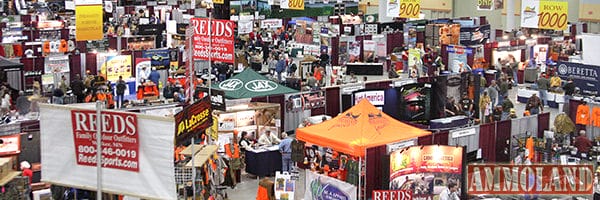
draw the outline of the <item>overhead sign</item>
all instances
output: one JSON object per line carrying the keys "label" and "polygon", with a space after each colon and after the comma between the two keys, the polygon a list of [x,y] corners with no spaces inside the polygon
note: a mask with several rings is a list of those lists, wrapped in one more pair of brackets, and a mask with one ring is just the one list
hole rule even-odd
{"label": "overhead sign", "polygon": [[175,125],[176,123],[175,131],[177,142],[181,142],[185,140],[194,136],[198,136],[201,132],[203,130],[211,126],[212,124],[212,112],[210,100],[209,98],[204,98],[196,102],[183,108],[184,109],[175,115]]}
{"label": "overhead sign", "polygon": [[[217,110],[226,111],[225,96],[225,92],[222,90],[215,89],[211,88],[211,102],[212,108]],[[199,87],[198,89],[206,94],[205,96],[208,96],[208,88],[204,87]]]}
{"label": "overhead sign", "polygon": [[388,154],[395,151],[410,147],[411,146],[417,145],[417,143],[416,139],[410,139],[412,140],[407,140],[395,143],[389,144],[386,145]]}
{"label": "overhead sign", "polygon": [[402,18],[419,18],[421,7],[421,0],[400,0],[399,13],[399,17]]}
{"label": "overhead sign", "polygon": [[[110,177],[102,180],[102,188],[104,192],[116,194],[124,194],[145,199],[177,199],[173,161],[174,143],[174,132],[165,130],[174,130],[174,123],[172,118],[145,115],[138,113],[112,112],[104,111],[98,117],[95,110],[84,110],[75,107],[40,104],[40,149],[44,172],[41,178],[43,182],[61,185],[90,189],[96,188],[96,152],[101,150],[96,149],[96,130],[99,128],[102,133],[102,172],[104,177]],[[150,181],[155,188],[149,191],[147,185]],[[101,120],[101,127],[96,127],[96,120]]]}
{"label": "overhead sign", "polygon": [[305,4],[304,0],[280,0],[280,7],[283,9],[300,10],[304,10],[304,4]]}
{"label": "overhead sign", "polygon": [[477,0],[477,10],[493,10],[494,6],[493,5],[493,0]]}
{"label": "overhead sign", "polygon": [[567,28],[568,16],[568,2],[564,1],[533,0],[529,1],[523,1],[521,5],[521,27],[534,28],[557,30],[564,30]]}
{"label": "overhead sign", "polygon": [[103,13],[102,4],[100,0],[100,4],[96,5],[80,5],[76,6],[75,12],[76,26],[76,40],[79,41],[98,40],[102,40],[104,36],[103,31]]}
{"label": "overhead sign", "polygon": [[170,60],[171,62],[170,55],[171,51],[168,49],[150,49],[148,50],[143,50],[142,53],[142,58],[149,58],[151,62],[150,62],[152,67],[154,67],[159,70],[166,69],[170,68]]}
{"label": "overhead sign", "polygon": [[382,90],[378,90],[374,91],[367,91],[355,92],[354,95],[354,105],[358,104],[362,99],[366,99],[372,104],[376,106],[381,106],[385,104],[385,92]]}
{"label": "overhead sign", "polygon": [[587,65],[579,63],[565,62],[558,62],[558,66],[557,71],[559,76],[564,80],[570,77],[573,78],[574,83],[576,87],[578,87],[583,95],[596,96],[600,93],[600,76],[599,78],[600,71],[600,67],[591,65]]}
{"label": "overhead sign", "polygon": [[190,25],[193,29],[193,57],[196,59],[218,61],[229,63],[234,63],[234,34],[235,22],[228,20],[220,20],[212,19],[209,23],[209,18],[192,18],[190,21]]}
{"label": "overhead sign", "polygon": [[460,44],[465,46],[476,45],[487,43],[490,37],[491,32],[491,28],[489,24],[488,24],[476,27],[465,27],[461,26],[460,31]]}
{"label": "overhead sign", "polygon": [[278,28],[283,27],[283,24],[281,19],[264,19],[266,20],[261,20],[260,24],[261,28]]}

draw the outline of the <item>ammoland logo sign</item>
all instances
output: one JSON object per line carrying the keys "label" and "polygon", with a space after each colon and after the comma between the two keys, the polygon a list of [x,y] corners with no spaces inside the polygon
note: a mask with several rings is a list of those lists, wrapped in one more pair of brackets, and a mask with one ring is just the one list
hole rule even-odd
{"label": "ammoland logo sign", "polygon": [[237,79],[229,79],[220,83],[219,86],[222,90],[233,91],[237,90],[242,88],[243,84],[243,83],[241,80]]}
{"label": "ammoland logo sign", "polygon": [[253,80],[251,81],[250,81],[245,84],[245,88],[250,91],[255,92],[264,92],[271,91],[277,89],[278,85],[278,84],[272,81],[266,80]]}

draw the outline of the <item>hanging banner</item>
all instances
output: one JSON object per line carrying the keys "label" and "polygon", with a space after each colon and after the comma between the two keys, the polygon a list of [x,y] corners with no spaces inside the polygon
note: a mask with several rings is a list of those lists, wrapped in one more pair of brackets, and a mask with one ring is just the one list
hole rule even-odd
{"label": "hanging banner", "polygon": [[119,76],[122,76],[124,80],[125,79],[130,77],[132,68],[131,66],[132,64],[131,55],[120,55],[116,56],[108,56],[103,64],[102,63],[101,69],[102,73],[106,75],[108,81],[113,81],[113,82],[118,80]]}
{"label": "hanging banner", "polygon": [[600,12],[596,12],[600,9],[600,1],[594,0],[579,0],[579,11],[578,20],[581,21],[600,21]]}
{"label": "hanging banner", "polygon": [[447,46],[448,58],[448,66],[449,70],[453,73],[459,73],[471,71],[471,67],[468,64],[468,55],[472,55],[474,53],[473,52],[472,48],[465,47],[463,46],[449,45]]}
{"label": "hanging banner", "polygon": [[[196,59],[207,60],[212,59],[212,61],[219,61],[229,63],[233,63],[235,58],[234,53],[234,34],[235,22],[228,20],[218,20],[214,19],[209,23],[209,18],[190,18],[190,24],[194,31],[193,38],[193,57]],[[208,39],[210,35],[212,42]],[[209,28],[211,32],[209,34]]]}
{"label": "hanging banner", "polygon": [[211,1],[215,4],[224,4],[224,0],[213,0]]}
{"label": "hanging banner", "polygon": [[69,58],[68,54],[63,56],[53,56],[45,57],[44,66],[44,71],[46,74],[55,73],[63,73],[68,72],[70,71],[69,64]]}
{"label": "hanging banner", "polygon": [[20,133],[17,134],[1,136],[0,139],[2,142],[2,144],[0,144],[0,156],[6,156],[19,154],[21,152],[20,143]]}
{"label": "hanging banner", "polygon": [[356,200],[357,188],[353,185],[339,180],[328,176],[324,176],[313,172],[309,170],[306,170],[305,192],[304,199],[311,199],[334,200]]}
{"label": "hanging banner", "polygon": [[[212,88],[211,89],[211,102],[212,108],[217,110],[226,111],[225,96],[225,91]],[[204,92],[204,95],[202,96],[208,96],[208,88],[206,87],[197,87],[197,88],[200,92]]]}
{"label": "hanging banner", "polygon": [[491,27],[488,23],[487,25],[484,25],[476,27],[460,27],[460,34],[459,41],[461,45],[469,46],[474,45],[485,44],[489,40],[491,32]]}
{"label": "hanging banner", "polygon": [[399,13],[399,17],[402,18],[419,18],[421,7],[421,0],[400,0]]}
{"label": "hanging banner", "polygon": [[274,29],[275,28],[279,28],[283,27],[283,24],[281,19],[264,19],[266,20],[262,20],[260,24],[261,28],[266,28],[264,29],[270,28]]}
{"label": "hanging banner", "polygon": [[539,5],[540,9],[538,23],[538,28],[542,29],[559,30],[567,30],[568,14],[568,1],[554,1],[542,0]]}
{"label": "hanging banner", "polygon": [[98,5],[94,5],[76,6],[75,16],[76,20],[76,41],[99,40],[103,39],[104,36],[103,31],[103,15],[102,4]]}
{"label": "hanging banner", "polygon": [[493,10],[494,6],[493,8],[493,0],[477,0],[477,10]]}
{"label": "hanging banner", "polygon": [[241,20],[239,21],[238,22],[238,34],[247,34],[253,31],[253,21],[249,21]]}
{"label": "hanging banner", "polygon": [[568,2],[562,1],[533,0],[531,1],[525,1],[521,3],[521,27],[546,29],[557,30],[566,30],[567,26],[568,18]]}
{"label": "hanging banner", "polygon": [[148,58],[150,59],[151,67],[155,67],[157,70],[168,69],[170,66],[170,53],[171,53],[169,49],[154,49],[150,50],[146,50],[142,51],[142,58]]}
{"label": "hanging banner", "polygon": [[[102,112],[102,151],[103,167],[108,168],[125,170],[138,172],[140,167],[139,164],[139,138],[137,116],[134,114],[111,112]],[[71,115],[74,143],[76,151],[77,165],[96,166],[96,125],[95,123],[98,119],[96,115],[96,111],[88,110],[71,110]]]}
{"label": "hanging banner", "polygon": [[399,4],[399,0],[386,0],[386,16],[389,17],[395,17],[399,16],[400,5]]}
{"label": "hanging banner", "polygon": [[304,10],[304,4],[305,4],[304,0],[280,0],[280,7],[283,9],[300,10]]}
{"label": "hanging banner", "polygon": [[[92,190],[96,189],[96,152],[101,150],[96,149],[96,120],[101,119],[102,145],[102,155],[103,177],[111,177],[103,179],[102,188],[104,192],[134,196],[145,199],[177,199],[173,161],[174,149],[174,131],[156,131],[159,130],[174,130],[173,118],[146,115],[138,113],[113,112],[103,111],[99,118],[94,110],[84,110],[75,107],[40,104],[40,146],[41,158],[44,163],[44,172],[41,178],[43,182]],[[155,188],[148,190],[149,181]],[[67,171],[69,175],[65,175]]]}
{"label": "hanging banner", "polygon": [[204,130],[212,125],[212,110],[210,100],[209,98],[203,98],[203,99],[185,107],[180,112],[175,115],[175,123],[176,125],[175,130],[177,142],[183,142],[192,137],[198,136]]}

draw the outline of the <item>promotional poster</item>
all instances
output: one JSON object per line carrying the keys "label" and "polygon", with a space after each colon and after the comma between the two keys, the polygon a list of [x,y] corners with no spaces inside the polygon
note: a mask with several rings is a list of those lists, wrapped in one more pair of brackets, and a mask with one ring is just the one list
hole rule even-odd
{"label": "promotional poster", "polygon": [[131,77],[132,64],[131,55],[119,55],[115,56],[108,56],[104,61],[101,67],[101,71],[106,75],[108,81],[112,81],[113,82],[118,80],[119,76],[122,76],[124,80],[125,79]]}
{"label": "promotional poster", "polygon": [[151,62],[151,67],[155,67],[157,70],[168,69],[169,69],[170,65],[170,50],[168,49],[157,49],[153,50],[146,50],[142,51],[142,58],[149,58]]}
{"label": "promotional poster", "polygon": [[460,30],[460,44],[462,45],[469,46],[473,45],[484,44],[489,40],[491,31],[491,26],[488,24],[484,25],[475,27],[461,27]]}
{"label": "promotional poster", "polygon": [[151,68],[151,60],[148,58],[136,58],[135,61],[135,67],[136,73],[135,77],[136,81],[136,87],[140,85],[141,85],[141,80],[147,78],[148,74],[149,75]]}
{"label": "promotional poster", "polygon": [[[390,190],[413,190],[414,197],[435,198],[439,198],[439,194],[448,188],[448,183],[453,182],[460,186],[463,184],[461,179],[463,163],[463,148],[459,147],[438,145],[432,145],[428,146],[415,146],[395,151],[390,156]],[[461,197],[460,191],[456,191],[456,196]]]}
{"label": "promotional poster", "polygon": [[183,108],[184,109],[175,115],[175,134],[178,142],[183,142],[192,137],[197,136],[205,129],[212,125],[212,110],[210,100],[209,98],[204,98],[204,99],[197,101],[194,103]]}
{"label": "promotional poster", "polygon": [[402,97],[398,99],[398,111],[400,114],[400,120],[423,124],[428,124],[430,119],[431,107],[431,84],[421,83],[413,83],[404,85],[398,88],[400,97]]}
{"label": "promotional poster", "polygon": [[55,73],[60,73],[69,72],[70,68],[69,67],[69,56],[65,55],[63,56],[51,56],[45,57],[44,66],[45,64],[44,71],[46,74]]}
{"label": "promotional poster", "polygon": [[468,55],[472,55],[473,53],[473,49],[462,46],[449,45],[447,46],[448,58],[448,69],[453,73],[459,73],[471,71],[471,67],[468,64]]}

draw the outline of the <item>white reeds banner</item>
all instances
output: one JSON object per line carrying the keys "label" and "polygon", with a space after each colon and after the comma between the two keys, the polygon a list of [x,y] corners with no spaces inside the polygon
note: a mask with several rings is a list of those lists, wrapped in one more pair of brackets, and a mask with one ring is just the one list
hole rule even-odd
{"label": "white reeds banner", "polygon": [[[173,118],[150,116],[137,113],[113,112],[103,111],[101,115],[102,123],[102,191],[107,193],[120,194],[148,199],[176,199],[176,189],[174,171],[174,132],[169,130],[174,130],[174,122]],[[42,181],[58,185],[90,190],[97,190],[95,149],[96,145],[95,122],[97,118],[95,111],[72,107],[42,104],[40,108],[41,154],[43,172]]]}

